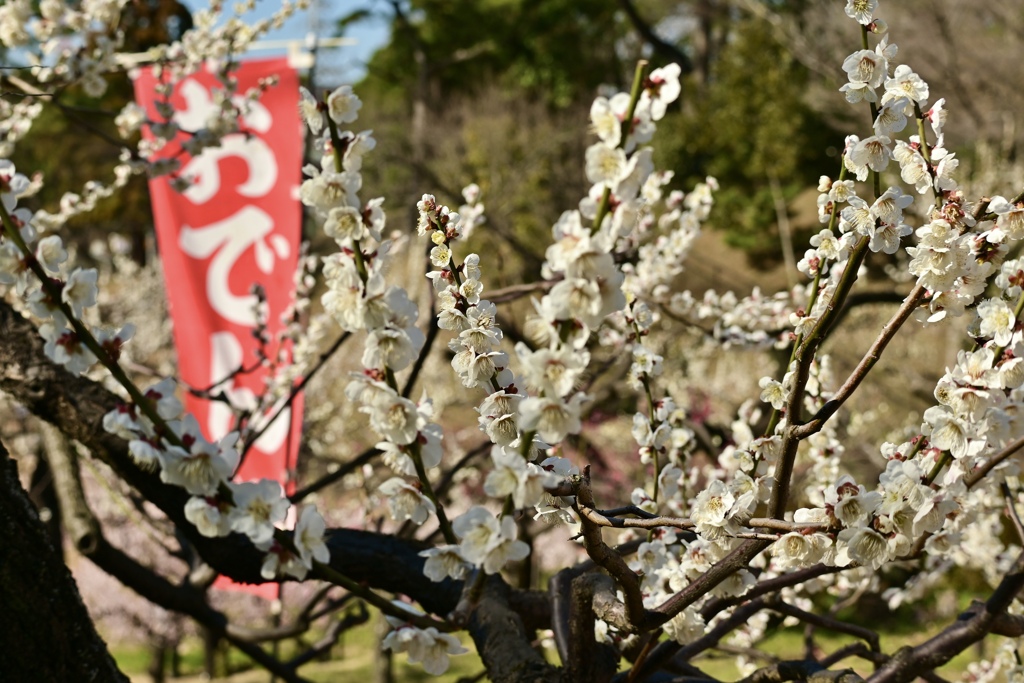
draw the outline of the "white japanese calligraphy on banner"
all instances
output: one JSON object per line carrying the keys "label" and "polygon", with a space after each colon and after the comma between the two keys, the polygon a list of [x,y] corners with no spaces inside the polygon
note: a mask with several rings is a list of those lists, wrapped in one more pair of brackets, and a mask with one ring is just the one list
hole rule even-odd
{"label": "white japanese calligraphy on banner", "polygon": [[[266,389],[267,369],[257,362],[258,341],[252,335],[258,301],[252,286],[262,285],[269,314],[266,320],[271,337],[281,326],[280,316],[292,301],[301,216],[295,196],[300,178],[302,140],[298,112],[298,79],[284,59],[242,63],[236,73],[239,94],[264,85],[271,76],[279,80],[256,100],[238,95],[231,102],[242,112],[239,131],[225,136],[219,146],[206,148],[191,157],[187,152],[197,141],[189,136],[216,124],[223,102],[223,84],[210,73],[203,70],[176,84],[169,102],[174,108],[173,120],[184,132],[161,152],[183,160],[177,176],[189,182],[183,193],[176,192],[167,178],[154,178],[150,184],[160,249],[174,324],[181,379],[188,385],[200,388],[216,386],[240,409],[254,409]],[[269,425],[247,455],[235,479],[273,478],[285,482],[287,470],[294,465],[301,403],[301,396],[287,408],[282,402],[251,420],[256,430],[280,409],[281,415]],[[236,427],[230,406],[186,396],[187,407],[197,418],[209,438],[216,438]],[[157,121],[157,76],[145,69],[136,80],[137,99]],[[278,357],[276,347],[262,349],[268,358]]]}

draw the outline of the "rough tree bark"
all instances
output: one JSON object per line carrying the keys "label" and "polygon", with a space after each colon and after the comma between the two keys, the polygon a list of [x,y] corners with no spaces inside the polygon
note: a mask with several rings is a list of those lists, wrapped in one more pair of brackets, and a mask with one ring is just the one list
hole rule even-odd
{"label": "rough tree bark", "polygon": [[119,671],[104,642],[97,633],[82,601],[73,578],[52,544],[45,529],[18,478],[17,465],[0,443],[0,539],[0,603],[4,612],[0,622],[0,672],[7,683],[74,681],[97,683],[113,681],[126,683],[128,679]]}

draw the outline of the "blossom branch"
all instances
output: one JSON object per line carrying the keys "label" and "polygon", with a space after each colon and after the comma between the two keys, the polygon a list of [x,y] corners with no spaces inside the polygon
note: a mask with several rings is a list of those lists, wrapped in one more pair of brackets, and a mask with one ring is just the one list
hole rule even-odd
{"label": "blossom branch", "polygon": [[[640,519],[624,518],[580,505],[578,511],[581,515],[597,526],[620,528],[653,529],[664,527],[690,530],[696,527],[698,523],[688,518],[677,518],[661,516],[647,516],[651,513],[644,513]],[[784,533],[796,532],[825,531],[831,527],[828,523],[811,524],[785,521],[772,518],[751,518],[744,522],[744,526],[751,528],[762,528]],[[740,533],[731,536],[738,538],[762,538],[768,540],[774,540],[776,536],[752,535]],[[634,513],[628,508],[624,513]]]}
{"label": "blossom branch", "polygon": [[[175,585],[122,551],[110,544],[85,500],[74,451],[64,443],[63,447],[48,448],[46,454],[55,478],[55,485],[61,512],[61,517],[71,534],[76,548],[99,568],[154,604],[189,616],[227,640],[268,670],[288,681],[295,683],[303,680],[287,667],[252,643],[259,637],[247,629],[231,625],[226,616],[208,605],[200,591],[189,584]],[[310,627],[308,623],[294,625],[284,637],[304,632]]]}
{"label": "blossom branch", "polygon": [[889,343],[927,295],[927,289],[919,283],[907,296],[898,310],[886,324],[848,378],[829,401],[808,421],[795,427],[793,431],[793,438],[800,440],[805,439],[821,430],[825,423],[857,389],[877,362]]}
{"label": "blossom branch", "polygon": [[616,551],[604,543],[601,533],[601,527],[583,515],[582,509],[594,507],[593,495],[590,486],[589,465],[581,477],[574,482],[575,501],[574,508],[580,515],[584,545],[587,553],[594,562],[606,570],[617,582],[623,591],[629,623],[635,629],[643,629],[647,622],[639,578],[629,567]]}
{"label": "blossom branch", "polygon": [[937,668],[982,639],[995,628],[999,619],[1024,587],[1024,553],[1020,553],[989,599],[980,605],[965,618],[954,622],[940,633],[917,646],[907,646],[897,651],[890,660],[871,677],[871,683],[903,683],[913,680],[918,671]]}
{"label": "blossom branch", "polygon": [[990,457],[979,467],[965,476],[964,482],[968,489],[972,488],[984,479],[989,472],[1010,457],[1024,449],[1024,437],[1012,442],[998,452],[994,454]]}

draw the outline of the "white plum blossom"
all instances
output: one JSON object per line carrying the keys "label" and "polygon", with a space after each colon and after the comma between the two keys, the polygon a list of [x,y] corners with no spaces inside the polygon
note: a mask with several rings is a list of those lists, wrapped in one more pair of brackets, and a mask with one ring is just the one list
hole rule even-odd
{"label": "white plum blossom", "polygon": [[354,206],[336,206],[329,209],[326,220],[323,227],[325,234],[346,246],[357,240],[367,237],[368,231],[363,222],[362,214]]}
{"label": "white plum blossom", "polygon": [[[895,70],[892,77],[887,79],[884,84],[886,91],[881,100],[882,105],[904,98],[909,101],[923,103],[929,97],[929,87],[908,65],[899,65]],[[914,111],[908,103],[907,108]]]}
{"label": "white plum blossom", "polygon": [[294,529],[293,542],[299,554],[299,558],[305,567],[312,569],[314,561],[326,564],[330,559],[330,553],[324,541],[324,535],[326,527],[324,520],[314,506],[308,505],[303,507]]}
{"label": "white plum blossom", "polygon": [[98,273],[96,269],[76,269],[68,278],[61,292],[62,301],[70,307],[76,318],[82,318],[84,309],[95,305],[97,300],[97,283]]}
{"label": "white plum blossom", "polygon": [[782,383],[769,376],[760,378],[759,385],[762,390],[759,398],[766,403],[770,403],[775,410],[783,410],[789,398],[789,392]]}
{"label": "white plum blossom", "polygon": [[725,483],[720,480],[714,480],[697,496],[690,515],[698,532],[707,539],[714,540],[719,538],[734,527],[730,514],[736,499]]}
{"label": "white plum blossom", "polygon": [[1003,196],[994,196],[989,203],[989,210],[997,215],[997,226],[1011,239],[1019,239],[1024,238],[1024,208],[1019,204],[1012,204]]}
{"label": "white plum blossom", "polygon": [[884,171],[892,157],[892,150],[890,149],[891,139],[883,135],[876,135],[855,142],[845,157],[845,165],[852,172],[856,174],[858,180],[863,181],[867,179],[869,171],[879,172]]}
{"label": "white plum blossom", "polygon": [[1004,347],[1010,344],[1014,334],[1014,329],[1017,321],[1013,311],[1004,299],[986,299],[977,306],[977,313],[980,320],[980,326],[979,331],[981,336],[992,338],[996,344]]}
{"label": "white plum blossom", "polygon": [[901,223],[897,224],[884,222],[877,225],[870,234],[869,249],[874,252],[882,252],[888,254],[895,254],[898,250],[900,245],[901,239],[911,234],[914,230],[909,225]]}
{"label": "white plum blossom", "polygon": [[622,124],[629,102],[629,95],[625,93],[619,93],[610,99],[603,97],[596,98],[591,106],[590,115],[592,130],[600,138],[602,142],[611,147],[619,146],[621,138]]}
{"label": "white plum blossom", "polygon": [[646,80],[645,85],[638,108],[645,108],[649,106],[651,121],[657,121],[663,118],[669,104],[677,99],[681,91],[680,81],[681,67],[675,62],[664,67],[653,70]]}
{"label": "white plum blossom", "polygon": [[303,121],[314,135],[319,135],[324,126],[323,113],[320,109],[319,101],[304,87],[300,86],[299,90],[300,94],[299,109],[300,115]]}
{"label": "white plum blossom", "polygon": [[945,406],[933,406],[924,412],[925,433],[930,434],[929,439],[932,446],[944,450],[948,450],[953,457],[959,459],[968,454],[969,438],[970,432],[966,422],[954,414]]}
{"label": "white plum blossom", "polygon": [[826,505],[830,508],[832,514],[844,527],[854,527],[867,524],[881,503],[883,495],[877,491],[866,491],[864,487],[857,485],[849,475],[843,475],[835,485],[826,489],[825,496]]}
{"label": "white plum blossom", "polygon": [[774,562],[780,569],[800,568],[812,565],[820,561],[831,544],[830,539],[824,534],[819,533],[807,534],[795,531],[782,535],[772,547]]}
{"label": "white plum blossom", "polygon": [[688,644],[703,636],[706,625],[703,618],[698,610],[691,606],[687,608],[665,623],[663,627],[667,636],[677,643],[684,645]]}
{"label": "white plum blossom", "polygon": [[889,545],[883,536],[869,527],[847,528],[839,532],[837,539],[837,546],[840,551],[836,562],[838,566],[842,566],[851,561],[875,569],[879,568],[891,559]]}
{"label": "white plum blossom", "polygon": [[871,23],[875,12],[878,6],[878,0],[847,0],[845,11],[848,16],[863,25],[867,25]]}
{"label": "white plum blossom", "polygon": [[228,535],[232,530],[232,526],[227,507],[216,499],[199,496],[192,496],[184,507],[185,518],[195,526],[201,535],[212,538]]}
{"label": "white plum blossom", "polygon": [[614,148],[602,143],[595,143],[586,150],[586,176],[589,181],[596,184],[602,184],[613,189],[627,174],[627,161],[625,152],[619,148]]}
{"label": "white plum blossom", "polygon": [[887,75],[888,66],[886,56],[875,50],[861,50],[852,54],[845,59],[842,68],[846,72],[851,83],[861,83],[871,88],[877,88],[882,85]]}
{"label": "white plum blossom", "polygon": [[426,558],[424,565],[424,574],[434,582],[440,582],[447,578],[460,579],[464,578],[467,573],[467,563],[460,553],[458,545],[445,545],[421,551],[419,555]]}
{"label": "white plum blossom", "polygon": [[68,257],[68,252],[64,249],[63,242],[59,236],[51,235],[40,240],[36,249],[36,257],[45,270],[54,275],[59,274],[60,270],[60,264],[64,263]]}
{"label": "white plum blossom", "polygon": [[386,499],[393,519],[397,521],[410,520],[417,525],[421,525],[436,512],[436,507],[432,501],[424,495],[420,489],[399,477],[394,477],[382,483],[378,490]]}
{"label": "white plum blossom", "polygon": [[518,421],[519,429],[525,432],[534,431],[544,440],[549,443],[558,443],[570,434],[576,434],[581,430],[580,410],[589,397],[580,391],[567,400],[553,397],[530,397],[520,401]]}
{"label": "white plum blossom", "polygon": [[461,541],[459,545],[459,554],[472,564],[480,567],[488,574],[494,574],[501,570],[508,562],[523,559],[529,554],[529,545],[516,539],[517,531],[515,522],[509,515],[498,519],[484,507],[475,506],[452,522],[452,528]]}
{"label": "white plum blossom", "polygon": [[589,362],[590,356],[586,350],[579,351],[564,347],[554,348],[544,348],[532,351],[524,343],[518,343],[515,348],[528,386],[536,391],[555,396],[565,396],[572,391]]}
{"label": "white plum blossom", "polygon": [[343,85],[331,92],[327,98],[327,114],[337,124],[351,123],[358,118],[358,112],[362,105],[360,98],[353,91],[351,86]]}
{"label": "white plum blossom", "polygon": [[234,431],[216,442],[208,442],[200,432],[198,423],[192,415],[188,415],[183,422],[179,438],[186,448],[170,444],[160,451],[161,481],[183,487],[190,493],[199,496],[210,496],[216,494],[218,489],[233,473],[239,462],[239,455],[235,447],[239,434]]}
{"label": "white plum blossom", "polygon": [[386,390],[373,393],[359,410],[369,414],[371,427],[384,438],[398,445],[410,444],[415,440],[420,428],[424,425],[424,421],[417,408],[416,404],[391,390]]}
{"label": "white plum blossom", "polygon": [[233,483],[228,484],[232,494],[233,504],[229,514],[231,530],[245,534],[256,544],[262,544],[271,540],[276,525],[284,522],[290,505],[279,482],[267,479],[263,479],[257,482]]}
{"label": "white plum blossom", "polygon": [[[398,617],[386,615],[386,620],[393,630],[381,642],[381,648],[397,653],[406,652],[410,663],[421,663],[426,672],[434,676],[439,676],[446,672],[450,665],[449,656],[468,652],[456,636],[438,631],[435,627],[419,628]],[[407,605],[396,600],[393,604],[416,615],[423,614]]]}
{"label": "white plum blossom", "polygon": [[495,468],[488,474],[484,486],[485,493],[493,497],[511,496],[516,507],[520,508],[536,505],[542,500],[545,488],[557,485],[560,480],[558,476],[526,461],[515,449],[507,448],[495,445],[490,452]]}

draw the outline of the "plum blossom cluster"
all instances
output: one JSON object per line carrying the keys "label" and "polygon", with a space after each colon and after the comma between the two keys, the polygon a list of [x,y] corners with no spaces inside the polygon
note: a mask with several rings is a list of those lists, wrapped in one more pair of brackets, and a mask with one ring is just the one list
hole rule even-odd
{"label": "plum blossom cluster", "polygon": [[90,328],[81,321],[87,310],[95,305],[97,300],[97,271],[93,269],[72,268],[68,262],[68,253],[60,237],[55,235],[40,238],[32,223],[32,215],[27,209],[17,207],[18,199],[30,191],[31,183],[24,175],[18,173],[10,160],[0,160],[0,194],[4,231],[0,240],[0,283],[14,290],[35,316],[44,321],[39,330],[46,342],[45,347],[48,356],[74,374],[81,374],[96,362],[96,348],[89,348],[85,336],[95,340],[106,354],[115,360],[119,355],[121,346],[135,333],[131,323],[116,331],[98,327]]}
{"label": "plum blossom cluster", "polygon": [[[843,65],[851,80],[843,89],[851,102],[867,101],[876,115],[874,136],[863,140],[848,137],[843,166],[861,181],[886,170],[892,159],[898,162],[901,179],[919,193],[931,193],[936,201],[916,231],[904,223],[904,212],[914,200],[897,185],[877,194],[873,203],[859,197],[854,180],[822,178],[819,203],[822,220],[831,226],[816,237],[800,266],[819,286],[810,314],[797,318],[797,334],[811,334],[824,311],[820,306],[838,291],[838,275],[859,250],[896,253],[903,239],[916,232],[916,245],[906,247],[926,305],[919,317],[928,322],[974,310],[969,329],[976,348],[962,351],[934,389],[939,404],[925,411],[920,435],[911,441],[881,446],[888,463],[875,488],[867,488],[844,474],[825,487],[821,505],[794,512],[794,522],[821,524],[829,533],[786,533],[773,547],[773,565],[782,568],[820,562],[837,566],[855,565],[876,570],[887,563],[927,549],[932,581],[953,566],[968,566],[999,565],[1016,552],[975,531],[1001,529],[999,496],[991,479],[972,477],[973,472],[993,466],[1003,477],[1016,477],[1018,466],[997,456],[1019,433],[1015,427],[1024,376],[1020,370],[1021,336],[1017,322],[1021,309],[1019,263],[1005,260],[1010,244],[1024,235],[1017,227],[1022,206],[999,196],[980,208],[968,206],[954,179],[958,161],[942,147],[946,114],[941,99],[928,108],[929,86],[905,65],[891,67],[897,51],[884,37],[876,48],[852,54]],[[793,389],[792,373],[781,382],[762,379],[762,399],[778,409],[785,406]],[[875,3],[859,3],[872,7],[857,19],[864,25],[885,26],[873,17]],[[916,117],[921,135],[892,140]],[[994,281],[998,295],[978,299]],[[991,229],[981,230],[978,216],[995,222]],[[902,600],[907,594],[893,589],[890,600]],[[923,139],[927,128],[935,141]],[[965,544],[980,552],[963,552]],[[994,582],[998,574],[985,570]]]}
{"label": "plum blossom cluster", "polygon": [[[873,16],[877,2],[850,2],[847,12],[882,38],[875,49],[856,52],[843,64],[850,81],[843,89],[850,101],[873,107],[875,135],[865,139],[848,137],[840,179],[821,178],[818,215],[828,226],[816,235],[799,266],[814,282],[776,297],[707,294],[701,302],[688,293],[673,295],[673,307],[695,318],[714,318],[716,336],[726,342],[791,344],[818,336],[835,298],[845,296],[847,269],[855,275],[867,251],[893,254],[905,247],[921,290],[922,322],[971,313],[969,330],[976,348],[962,352],[935,389],[938,405],[925,412],[918,438],[881,447],[888,464],[875,486],[864,486],[840,471],[843,447],[829,424],[808,436],[801,451],[811,463],[803,489],[812,506],[786,514],[793,530],[776,535],[770,556],[758,558],[711,591],[717,596],[741,595],[757,578],[763,580],[818,563],[855,569],[783,597],[810,610],[806,596],[818,590],[853,591],[887,563],[926,554],[927,571],[908,586],[886,591],[892,604],[918,596],[953,567],[971,567],[983,572],[995,586],[1021,548],[996,540],[1003,528],[1002,501],[994,480],[976,475],[989,469],[1014,482],[1019,468],[1001,455],[1019,435],[1021,331],[1023,269],[1019,261],[1006,259],[1011,244],[1024,235],[1021,200],[995,197],[979,208],[967,203],[956,183],[957,158],[943,148],[944,101],[928,104],[929,88],[908,66],[894,64],[896,49],[885,36],[885,23]],[[791,363],[781,381],[763,377],[761,399],[782,416],[765,436],[756,439],[747,425],[757,423],[756,412],[732,426],[736,445],[723,449],[714,468],[700,468],[705,481],[693,487],[689,519],[698,536],[692,541],[660,528],[643,544],[631,566],[642,575],[645,605],[659,604],[739,546],[755,509],[770,501],[778,462],[789,427],[785,413],[799,382],[803,409],[815,415],[832,396],[827,356],[809,362],[807,374],[798,378],[798,363]],[[696,639],[705,629],[699,602],[676,615],[666,626],[667,633],[682,644]],[[859,183],[882,174],[894,159],[910,192],[895,184],[883,190],[876,180],[873,201]],[[660,444],[658,422],[640,414],[634,420],[635,436],[642,449]],[[915,233],[905,214],[924,192],[935,198],[911,246],[904,242]],[[765,624],[753,619],[738,643],[755,641]],[[916,118],[919,135],[895,139]],[[655,512],[651,499],[632,501]],[[980,217],[995,224],[982,230]]]}
{"label": "plum blossom cluster", "polygon": [[210,62],[205,66],[220,84],[210,90],[208,106],[198,107],[193,111],[179,112],[171,100],[175,82],[189,74],[176,67],[152,66],[152,74],[156,77],[154,111],[150,112],[136,103],[127,103],[115,120],[119,133],[124,139],[131,139],[140,131],[145,132],[135,151],[123,150],[119,169],[128,168],[133,173],[146,173],[151,177],[168,175],[172,187],[180,192],[201,191],[202,166],[189,165],[182,167],[181,158],[184,153],[194,160],[206,149],[222,146],[228,140],[242,141],[247,133],[253,130],[264,130],[269,124],[269,117],[259,101],[263,94],[277,83],[277,77],[262,78],[256,86],[240,93],[231,60],[222,63]]}
{"label": "plum blossom cluster", "polygon": [[[397,616],[387,615],[385,619],[392,629],[381,643],[382,648],[396,653],[407,652],[410,663],[421,663],[426,672],[435,676],[443,674],[449,668],[449,656],[468,652],[455,635],[439,632],[435,627],[420,628]],[[401,611],[406,611],[413,615],[423,614],[407,603],[396,601],[392,603]]]}
{"label": "plum blossom cluster", "polygon": [[[232,60],[260,36],[281,25],[298,10],[309,8],[308,0],[286,1],[268,18],[248,23],[243,16],[255,9],[255,2],[235,3],[236,16],[226,16],[222,1],[194,13],[194,25],[180,40],[154,48],[143,55],[125,55],[120,52],[125,38],[119,27],[127,0],[88,0],[73,6],[52,0],[35,3],[19,0],[0,6],[0,43],[26,57],[39,84],[53,90],[78,83],[89,97],[101,97],[106,91],[108,74],[119,73],[142,62],[152,63],[157,78],[163,79],[162,93],[169,98],[172,83],[202,68],[209,68],[221,79],[223,87],[214,91],[215,111],[207,120],[183,127],[171,117],[174,111],[169,102],[158,105],[158,117],[151,122],[142,108],[133,103],[126,105],[115,121],[122,138],[128,139],[148,123],[150,134],[135,150],[125,148],[113,182],[107,187],[93,183],[79,195],[66,195],[59,214],[41,215],[39,228],[56,226],[74,214],[90,210],[94,202],[121,187],[130,175],[145,172],[155,176],[170,173],[180,190],[186,188],[192,180],[176,175],[179,165],[176,155],[165,147],[181,132],[186,134],[183,146],[193,157],[205,148],[219,145],[224,136],[239,130],[250,107],[260,96],[260,87],[248,93],[239,93],[231,72]],[[2,105],[5,155],[10,154],[10,147],[27,132],[41,108],[36,104]],[[12,83],[30,96],[47,95],[17,78]]]}
{"label": "plum blossom cluster", "polygon": [[317,148],[322,154],[319,166],[309,165],[303,169],[308,178],[300,186],[300,198],[323,224],[324,233],[335,241],[340,250],[323,259],[323,273],[327,291],[321,300],[325,310],[344,331],[367,332],[362,359],[364,372],[355,374],[345,393],[359,404],[381,441],[377,444],[396,476],[384,482],[377,490],[386,501],[394,519],[422,524],[440,511],[429,487],[427,472],[441,462],[441,428],[433,420],[433,404],[425,397],[416,403],[401,394],[394,374],[408,368],[418,356],[424,344],[424,334],[415,326],[418,310],[402,287],[387,284],[384,274],[391,243],[382,239],[385,217],[382,198],[360,201],[362,157],[377,144],[369,132],[338,131],[340,125],[355,122],[362,103],[349,86],[341,86],[320,99],[302,89],[299,112],[312,133],[318,136]]}
{"label": "plum blossom cluster", "polygon": [[660,197],[660,188],[669,178],[664,174],[655,174],[649,142],[668,105],[679,96],[678,64],[651,71],[636,99],[623,92],[610,98],[598,97],[591,107],[591,124],[599,140],[587,149],[585,171],[592,188],[577,210],[565,211],[553,227],[553,244],[547,249],[542,275],[557,282],[535,306],[536,314],[527,322],[530,336],[538,347],[534,351],[521,344],[515,348],[525,376],[526,388],[534,394],[520,402],[518,423],[522,432],[535,433],[547,443],[556,443],[580,430],[580,411],[588,396],[575,389],[589,363],[591,335],[610,314],[623,311],[628,301],[622,287],[626,277],[615,258],[617,243],[633,235],[648,201]]}
{"label": "plum blossom cluster", "polygon": [[733,346],[750,347],[784,347],[789,343],[794,313],[798,313],[808,303],[810,286],[798,285],[790,292],[781,292],[769,295],[756,286],[749,295],[738,297],[733,291],[719,292],[709,289],[698,299],[688,290],[672,293],[668,305],[672,312],[702,325],[710,321],[709,335],[726,348]]}
{"label": "plum blossom cluster", "polygon": [[258,37],[280,26],[297,11],[308,8],[309,0],[286,1],[269,17],[249,23],[242,16],[255,8],[255,1],[234,4],[237,16],[225,16],[224,3],[219,0],[194,13],[194,28],[183,35],[181,40],[154,48],[143,56],[118,54],[123,46],[123,33],[118,28],[127,0],[87,0],[73,5],[55,0],[34,3],[29,0],[13,0],[0,7],[0,41],[6,48],[17,49],[31,61],[40,82],[57,86],[79,83],[90,97],[101,97],[107,88],[106,75],[142,60],[165,64],[179,76],[194,72],[208,59],[228,60],[243,51]]}
{"label": "plum blossom cluster", "polygon": [[36,5],[28,0],[16,0],[0,6],[0,42],[7,48],[28,48],[33,41],[38,41],[38,53],[31,50],[22,51],[37,65],[36,74],[41,82],[60,84],[78,82],[90,97],[101,97],[107,88],[105,74],[118,68],[116,54],[122,46],[123,36],[115,30],[119,22],[124,0],[89,0],[74,8],[56,0],[44,0]]}
{"label": "plum blossom cluster", "polygon": [[[632,435],[651,480],[632,490],[630,514],[649,523],[628,566],[640,598],[644,609],[663,607],[752,541],[763,544],[746,564],[670,615],[663,632],[678,644],[692,643],[730,616],[714,603],[743,597],[754,585],[817,565],[846,569],[777,592],[778,603],[811,612],[816,592],[842,597],[872,587],[888,563],[920,560],[925,570],[883,594],[892,607],[924,595],[953,567],[970,567],[996,585],[1022,550],[1004,534],[1002,481],[1019,489],[1019,466],[1006,457],[1019,441],[1024,397],[1024,259],[1011,257],[1024,232],[1024,201],[997,196],[977,206],[967,201],[957,184],[958,158],[944,144],[945,104],[909,66],[900,64],[875,0],[849,0],[845,12],[863,27],[864,47],[842,63],[849,81],[840,89],[850,103],[872,111],[872,136],[847,138],[838,177],[820,179],[818,206],[822,226],[798,265],[811,282],[778,295],[673,294],[670,288],[710,211],[716,183],[710,178],[688,194],[665,191],[672,174],[655,172],[650,143],[656,124],[679,93],[679,66],[656,69],[630,93],[595,99],[589,119],[598,141],[585,152],[589,195],[557,220],[543,270],[548,293],[534,302],[525,342],[505,350],[495,304],[484,298],[485,263],[477,253],[457,260],[456,247],[485,222],[479,186],[468,186],[457,213],[426,194],[419,203],[419,233],[431,240],[429,279],[438,299],[438,327],[451,332],[452,367],[464,388],[482,390],[477,425],[492,443],[482,489],[503,504],[501,514],[477,504],[449,522],[429,478],[442,459],[442,434],[429,399],[411,400],[397,378],[422,355],[425,341],[412,298],[385,278],[393,244],[384,238],[383,198],[361,199],[363,158],[376,144],[372,134],[341,129],[357,120],[362,103],[349,86],[319,95],[302,90],[300,114],[315,138],[318,163],[307,166],[299,196],[338,248],[323,260],[325,314],[341,329],[365,337],[359,371],[345,391],[366,415],[390,475],[376,490],[394,521],[423,525],[435,518],[445,541],[422,552],[426,578],[465,580],[469,589],[531,551],[518,534],[514,511],[535,507],[539,519],[572,521],[577,499],[554,497],[550,490],[579,473],[566,458],[551,457],[568,436],[581,432],[591,361],[603,354],[629,358],[626,380],[645,408],[632,415]],[[818,345],[830,330],[869,253],[898,255],[904,249],[917,284],[906,303],[923,323],[960,316],[972,341],[946,369],[914,436],[880,446],[886,465],[875,483],[861,483],[842,469],[845,448],[829,418],[846,398]],[[243,447],[237,433],[206,440],[165,379],[103,418],[105,429],[126,439],[135,462],[190,494],[184,515],[206,537],[243,534],[264,552],[263,576],[304,578],[330,559],[323,520],[310,505],[293,515],[280,483],[233,481]],[[62,200],[59,212],[30,214],[17,203],[36,186],[0,160],[0,278],[41,320],[47,355],[79,374],[98,360],[113,367],[132,327],[115,332],[86,324],[96,300],[96,271],[71,268],[61,239],[37,234],[88,208],[109,189],[96,184]],[[697,320],[714,320],[714,336],[725,344],[769,345],[794,351],[781,376],[760,379],[760,400],[745,403],[721,443],[707,437],[706,460],[689,461],[695,437],[664,376],[674,360],[655,344],[662,306]],[[99,93],[118,40],[80,46],[56,39],[67,32],[107,31],[115,25],[123,1],[93,0],[58,16],[57,3],[16,0],[0,7],[0,38],[8,47],[44,39],[48,82],[79,81]],[[164,154],[175,139],[193,154],[243,129],[259,90],[239,95],[225,67],[214,116],[189,127],[172,120],[167,101],[157,106],[158,121],[131,104],[115,120],[125,138],[148,126],[151,135],[117,172],[115,185],[133,172],[172,173],[182,188],[191,182]],[[226,60],[303,1],[252,27],[231,19],[218,28],[219,4],[197,16],[197,29],[159,55],[183,60],[166,75],[181,74],[211,54]],[[402,603],[383,645],[439,676],[464,648],[454,636],[412,623],[420,616]],[[733,644],[747,649],[768,630],[768,615],[761,611],[730,637]],[[1004,646],[992,663],[974,667],[979,679],[1020,668],[1017,650]],[[313,353],[322,330],[302,339],[296,307],[288,331],[303,358]],[[16,142],[38,111],[13,108],[6,139]],[[300,370],[288,370],[274,380],[269,399],[280,400]],[[792,483],[803,490],[799,509],[781,493]]]}
{"label": "plum blossom cluster", "polygon": [[31,128],[33,121],[43,112],[43,105],[39,100],[29,99],[13,102],[3,99],[0,103],[0,158],[9,158],[13,153],[17,142],[27,134]]}
{"label": "plum blossom cluster", "polygon": [[686,194],[678,190],[671,191],[665,201],[665,210],[655,218],[652,208],[663,199],[662,186],[671,180],[672,172],[662,172],[649,175],[641,190],[636,229],[624,237],[618,248],[621,252],[631,241],[639,241],[656,227],[662,233],[653,239],[639,245],[636,261],[624,264],[624,291],[651,301],[663,301],[670,295],[672,280],[685,269],[685,261],[701,231],[703,222],[707,220],[713,204],[713,192],[719,187],[716,179],[710,177],[703,183],[697,184],[691,192]]}
{"label": "plum blossom cluster", "polygon": [[[128,440],[130,453],[141,467],[160,470],[161,481],[184,488],[192,495],[185,507],[185,515],[204,536],[223,536],[233,532],[246,534],[256,546],[267,552],[262,574],[269,579],[282,574],[304,578],[315,562],[328,562],[329,553],[323,541],[324,522],[314,508],[303,509],[291,538],[282,542],[274,532],[284,521],[290,506],[279,483],[268,480],[236,483],[230,480],[239,462],[236,432],[212,442],[204,438],[194,417],[181,415],[182,407],[174,396],[174,383],[168,379],[104,417],[104,428]],[[116,367],[123,346],[131,337],[135,329],[130,323],[116,332],[84,323],[84,317],[97,300],[97,270],[67,268],[68,254],[59,236],[38,237],[27,209],[17,207],[18,199],[31,185],[8,160],[0,162],[0,213],[4,229],[0,247],[0,282],[17,292],[32,313],[44,321],[40,326],[46,354],[73,374],[81,374],[99,360],[109,368]]]}
{"label": "plum blossom cluster", "polygon": [[159,418],[155,423],[135,404],[127,403],[104,417],[104,429],[129,441],[129,451],[141,467],[158,470],[162,481],[185,489],[191,496],[185,506],[185,517],[206,537],[221,537],[233,532],[247,535],[256,547],[266,552],[261,574],[267,579],[288,575],[302,580],[314,567],[314,562],[326,563],[331,558],[323,537],[326,524],[313,506],[304,506],[299,514],[290,538],[280,536],[276,531],[283,529],[291,506],[279,482],[267,479],[249,482],[234,482],[232,476],[239,465],[238,432],[232,432],[218,440],[210,441],[204,437],[193,415],[182,415],[182,404],[175,398],[174,380],[167,379],[151,387],[144,395]]}
{"label": "plum blossom cluster", "polygon": [[33,216],[33,224],[41,231],[52,232],[57,230],[71,219],[76,216],[88,213],[94,210],[98,202],[112,196],[127,184],[137,170],[131,164],[121,163],[114,167],[114,178],[108,185],[97,181],[87,181],[83,186],[81,193],[67,192],[62,195],[56,212],[51,212],[40,208]]}
{"label": "plum blossom cluster", "polygon": [[[517,420],[519,407],[524,398],[516,387],[523,382],[515,378],[510,368],[508,355],[499,349],[503,334],[496,320],[497,306],[482,297],[480,257],[470,253],[459,263],[453,252],[455,244],[466,237],[464,225],[479,225],[483,219],[483,205],[479,201],[479,188],[472,184],[463,191],[466,202],[459,214],[438,203],[432,195],[424,195],[418,206],[420,213],[418,228],[422,235],[429,234],[433,244],[430,255],[431,265],[436,269],[427,274],[438,297],[438,327],[459,334],[448,344],[454,355],[451,365],[466,388],[480,387],[488,393],[479,406],[479,426],[494,444],[491,453],[493,468],[486,478],[484,489],[488,495],[505,500],[516,510],[550,501],[544,488],[556,485],[562,478],[553,471],[559,458],[549,458],[538,465],[525,459],[534,445],[533,435],[524,435]],[[482,506],[477,506],[453,521],[453,530],[460,542],[421,552],[427,559],[425,573],[434,581],[463,576],[466,566],[476,566],[488,574],[496,573],[509,561],[521,559],[528,554],[528,545],[516,539],[517,528],[513,517],[506,514],[497,517]]]}

